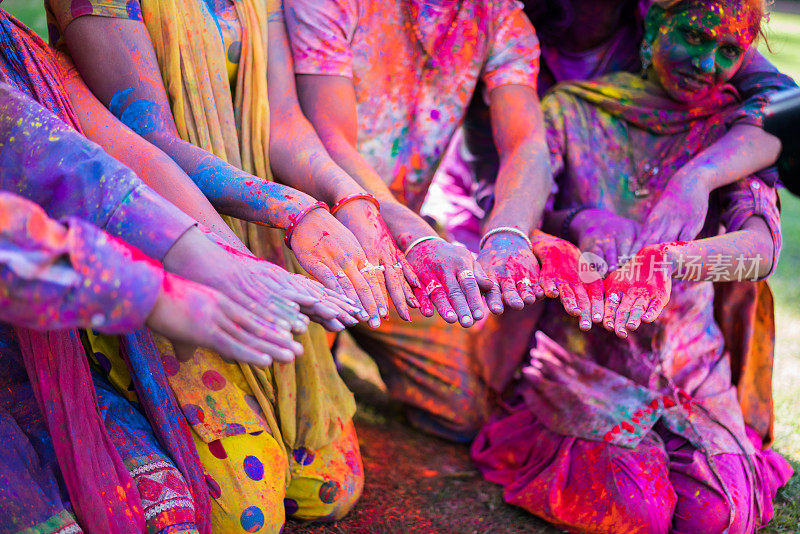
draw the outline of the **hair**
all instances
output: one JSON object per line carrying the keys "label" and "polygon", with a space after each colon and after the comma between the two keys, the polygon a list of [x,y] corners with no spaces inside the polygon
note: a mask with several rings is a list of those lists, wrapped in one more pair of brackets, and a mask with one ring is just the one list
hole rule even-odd
{"label": "hair", "polygon": [[707,7],[711,4],[719,4],[746,11],[749,19],[749,29],[754,43],[759,38],[764,38],[762,23],[767,16],[768,12],[768,5],[772,4],[771,0],[654,0],[654,5],[663,9],[667,15],[695,7]]}

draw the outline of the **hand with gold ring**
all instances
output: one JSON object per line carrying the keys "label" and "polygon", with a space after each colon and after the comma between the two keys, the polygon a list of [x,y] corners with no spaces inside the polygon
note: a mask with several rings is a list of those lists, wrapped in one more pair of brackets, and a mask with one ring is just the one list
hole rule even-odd
{"label": "hand with gold ring", "polygon": [[[362,272],[367,278],[380,286],[383,302],[386,302],[386,293],[391,300],[400,317],[408,321],[412,320],[409,307],[419,308],[420,304],[414,294],[414,288],[420,288],[420,281],[398,247],[379,211],[375,201],[368,198],[362,198],[358,195],[350,195],[335,212],[336,218],[354,234],[364,250],[368,263],[363,266]],[[388,315],[388,307],[384,303],[381,314],[384,317]]]}

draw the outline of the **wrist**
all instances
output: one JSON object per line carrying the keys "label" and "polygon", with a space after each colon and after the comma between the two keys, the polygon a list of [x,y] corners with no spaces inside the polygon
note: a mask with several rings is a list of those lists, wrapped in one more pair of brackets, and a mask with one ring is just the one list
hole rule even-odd
{"label": "wrist", "polygon": [[708,195],[717,187],[715,180],[716,174],[715,170],[705,165],[700,165],[691,168],[689,172],[684,172],[684,169],[679,170],[676,174],[671,177],[668,183],[668,187],[674,188],[680,191],[686,191],[693,188],[700,188],[704,195]]}

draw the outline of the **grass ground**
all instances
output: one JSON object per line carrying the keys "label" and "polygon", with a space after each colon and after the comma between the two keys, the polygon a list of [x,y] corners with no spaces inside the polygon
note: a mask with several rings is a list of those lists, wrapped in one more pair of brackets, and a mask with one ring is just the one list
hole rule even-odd
{"label": "grass ground", "polygon": [[[499,488],[482,480],[470,464],[466,448],[424,436],[409,428],[391,407],[381,405],[379,398],[360,405],[356,421],[366,470],[367,483],[363,498],[349,517],[337,524],[316,526],[289,523],[285,532],[298,534],[323,533],[385,534],[413,532],[492,533],[551,533],[558,530],[504,503]],[[800,471],[800,321],[800,200],[787,194],[783,198],[783,217],[784,247],[778,268],[771,280],[776,299],[777,341],[774,384],[776,417],[775,448],[791,460],[796,471]],[[773,13],[766,32],[771,51],[761,48],[781,70],[800,81],[800,14]],[[800,533],[800,476],[795,476],[777,497],[775,519],[762,533]],[[4,0],[2,7],[22,20],[44,37],[46,26],[42,3],[38,0]],[[375,368],[361,362],[358,371],[361,378],[376,374]]]}

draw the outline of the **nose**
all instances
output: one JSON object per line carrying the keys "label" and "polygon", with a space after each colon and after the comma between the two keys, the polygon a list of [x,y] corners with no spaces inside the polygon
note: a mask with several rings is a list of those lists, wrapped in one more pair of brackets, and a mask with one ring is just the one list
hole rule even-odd
{"label": "nose", "polygon": [[713,51],[709,51],[708,53],[696,56],[692,61],[693,66],[700,72],[710,74],[714,72],[715,68],[715,57]]}

